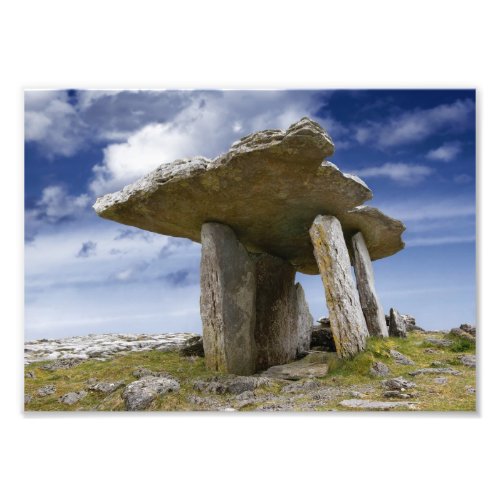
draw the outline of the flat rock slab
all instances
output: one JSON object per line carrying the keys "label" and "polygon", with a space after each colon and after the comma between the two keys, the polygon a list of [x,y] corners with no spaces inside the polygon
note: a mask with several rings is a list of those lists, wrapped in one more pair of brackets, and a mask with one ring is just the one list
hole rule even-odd
{"label": "flat rock slab", "polygon": [[161,166],[121,191],[100,197],[93,207],[101,217],[161,234],[188,238],[199,243],[201,227],[205,222],[219,222],[230,226],[247,249],[253,253],[268,253],[290,261],[301,273],[318,274],[308,230],[317,214],[336,215],[350,235],[362,230],[372,261],[393,254],[404,247],[401,237],[405,225],[370,207],[358,207],[373,196],[365,183],[356,177],[342,172],[333,164],[323,160],[335,152],[332,141],[324,129],[308,118],[304,118],[285,130],[267,130],[254,133],[234,143],[228,152],[212,160],[201,157],[177,160]]}
{"label": "flat rock slab", "polygon": [[270,368],[261,374],[264,376],[270,378],[274,378],[290,380],[298,380],[306,378],[325,377],[328,372],[329,364],[327,360],[331,357],[337,357],[331,353],[313,353],[300,360],[287,364],[270,367]]}
{"label": "flat rock slab", "polygon": [[340,405],[344,407],[353,409],[376,410],[385,410],[385,411],[398,408],[404,408],[410,410],[417,409],[417,405],[414,403],[395,401],[375,401],[355,399],[348,400],[344,400],[340,402]]}

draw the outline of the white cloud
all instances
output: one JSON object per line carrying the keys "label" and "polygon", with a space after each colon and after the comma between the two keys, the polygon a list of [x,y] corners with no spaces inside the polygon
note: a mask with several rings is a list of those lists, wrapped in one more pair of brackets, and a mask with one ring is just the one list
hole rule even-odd
{"label": "white cloud", "polygon": [[426,156],[428,159],[440,161],[448,162],[452,160],[460,153],[461,149],[460,143],[455,141],[455,142],[446,143],[439,147],[428,152]]}
{"label": "white cloud", "polygon": [[476,239],[474,235],[466,235],[464,236],[442,236],[428,237],[412,238],[406,241],[406,247],[429,246],[433,246],[455,244],[468,243],[475,242]]}
{"label": "white cloud", "polygon": [[464,100],[458,100],[451,104],[444,104],[428,109],[416,109],[388,119],[380,123],[368,122],[355,127],[354,134],[357,141],[362,144],[370,143],[382,149],[405,144],[417,143],[437,133],[444,131],[460,131],[474,126],[474,114],[475,106],[473,100],[468,99]]}
{"label": "white cloud", "polygon": [[432,168],[426,166],[401,163],[392,163],[388,162],[380,166],[363,168],[358,170],[349,171],[348,172],[361,178],[386,177],[397,183],[404,185],[414,185],[419,183],[434,172]]}
{"label": "white cloud", "polygon": [[[319,104],[306,94],[289,92],[252,92],[251,97],[245,92],[216,92],[208,94],[199,93],[192,97],[187,106],[175,116],[174,120],[148,124],[132,134],[125,141],[107,146],[103,151],[103,162],[94,167],[95,177],[89,186],[96,195],[119,189],[162,164],[180,158],[200,155],[208,157],[214,157],[226,150],[234,141],[251,132],[268,128],[286,128],[292,123],[306,115],[313,118]],[[342,135],[345,131],[341,125],[333,121],[323,121],[323,125]]]}

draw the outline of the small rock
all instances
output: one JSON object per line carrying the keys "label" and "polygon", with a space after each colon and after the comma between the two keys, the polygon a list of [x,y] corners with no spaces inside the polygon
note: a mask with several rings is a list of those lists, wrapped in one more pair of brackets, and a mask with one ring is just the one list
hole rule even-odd
{"label": "small rock", "polygon": [[366,397],[366,395],[358,391],[350,391],[349,394],[352,398],[359,399]]}
{"label": "small rock", "polygon": [[28,371],[26,372],[25,373],[25,378],[34,379],[36,378],[35,373],[32,371]]}
{"label": "small rock", "polygon": [[71,392],[66,394],[59,398],[59,401],[63,403],[68,405],[72,405],[74,404],[83,398],[87,395],[87,392],[82,390],[83,391],[75,392]]}
{"label": "small rock", "polygon": [[129,384],[125,389],[122,396],[125,402],[126,410],[131,411],[144,410],[159,396],[171,392],[176,392],[180,389],[180,385],[178,381],[172,378],[162,377],[147,376]]}
{"label": "small rock", "polygon": [[319,388],[321,385],[317,380],[313,379],[307,379],[305,380],[301,380],[284,386],[281,390],[282,393],[305,393],[312,390]]}
{"label": "small rock", "polygon": [[442,385],[447,384],[448,380],[446,377],[438,377],[434,379],[433,380],[434,383]]}
{"label": "small rock", "polygon": [[476,392],[476,391],[475,387],[469,386],[467,386],[466,389],[466,393],[469,394],[475,394]]}
{"label": "small rock", "polygon": [[107,382],[106,381],[102,382],[98,382],[88,387],[90,391],[98,392],[106,394],[109,394],[115,391],[121,387],[125,385],[124,381]]}
{"label": "small rock", "polygon": [[391,398],[408,399],[409,399],[415,396],[411,393],[407,393],[396,390],[391,390],[393,391],[388,391],[384,392],[383,396],[387,398]]}
{"label": "small rock", "polygon": [[382,381],[381,383],[384,388],[390,391],[403,391],[411,388],[416,387],[416,384],[407,380],[402,377],[395,378]]}
{"label": "small rock", "polygon": [[441,361],[434,361],[430,363],[430,364],[431,367],[440,368],[449,366],[447,364]]}
{"label": "small rock", "polygon": [[24,397],[24,404],[27,404],[31,402],[32,398],[32,396],[28,394],[25,394]]}
{"label": "small rock", "polygon": [[372,365],[370,369],[370,374],[377,377],[384,377],[388,375],[389,375],[390,371],[388,367],[383,363],[379,361],[375,361]]}
{"label": "small rock", "polygon": [[475,368],[476,366],[476,356],[474,355],[463,355],[458,358],[460,361],[464,366],[473,367]]}
{"label": "small rock", "polygon": [[437,354],[440,352],[436,350],[431,348],[425,348],[423,352],[427,354]]}
{"label": "small rock", "polygon": [[409,373],[409,375],[413,376],[417,376],[423,374],[448,374],[457,376],[462,374],[458,371],[448,367],[449,368],[423,368]]}
{"label": "small rock", "polygon": [[98,382],[97,378],[91,378],[86,381],[86,385],[89,386],[96,384]]}
{"label": "small rock", "polygon": [[416,409],[416,404],[407,402],[398,402],[376,401],[365,400],[355,399],[349,400],[344,400],[340,402],[340,406],[341,405],[348,408],[358,409],[377,410],[389,410],[399,408]]}
{"label": "small rock", "polygon": [[416,364],[411,359],[407,357],[403,354],[398,351],[391,349],[390,352],[391,357],[395,360],[396,363],[404,365],[411,365]]}
{"label": "small rock", "polygon": [[48,385],[42,387],[37,390],[37,395],[41,397],[44,397],[52,394],[55,393],[56,389],[55,385]]}
{"label": "small rock", "polygon": [[204,357],[203,337],[199,336],[191,338],[187,340],[184,346],[179,351],[182,356],[193,356]]}

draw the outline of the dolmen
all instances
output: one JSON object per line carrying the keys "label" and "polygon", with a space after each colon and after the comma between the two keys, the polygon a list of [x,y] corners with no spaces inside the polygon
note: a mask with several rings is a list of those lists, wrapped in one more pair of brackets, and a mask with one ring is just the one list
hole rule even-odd
{"label": "dolmen", "polygon": [[[187,238],[201,243],[201,297],[200,304],[206,365],[211,370],[236,374],[250,374],[294,360],[299,352],[307,348],[312,322],[302,287],[295,283],[296,272],[321,275],[325,293],[334,343],[339,357],[349,358],[364,350],[368,335],[384,337],[388,335],[384,313],[376,294],[372,261],[391,256],[405,247],[401,236],[405,228],[402,223],[363,203],[372,198],[372,192],[360,178],[343,172],[326,159],[334,154],[334,143],[320,124],[304,117],[286,130],[263,130],[244,137],[232,145],[229,151],[213,159],[197,157],[167,163],[119,191],[98,198],[93,208],[101,217],[163,235]],[[355,281],[350,267],[354,267]]]}

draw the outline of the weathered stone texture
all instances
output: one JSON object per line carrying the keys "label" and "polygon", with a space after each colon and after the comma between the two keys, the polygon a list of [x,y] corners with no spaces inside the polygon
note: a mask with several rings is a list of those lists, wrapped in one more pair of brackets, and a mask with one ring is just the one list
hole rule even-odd
{"label": "weathered stone texture", "polygon": [[297,325],[298,345],[297,350],[299,354],[307,351],[310,349],[312,329],[314,321],[309,309],[306,299],[304,291],[300,283],[295,284],[297,307]]}
{"label": "weathered stone texture", "polygon": [[254,133],[234,143],[229,151],[214,159],[199,157],[179,160],[165,164],[118,192],[105,195],[96,201],[94,209],[102,217],[157,233],[200,241],[201,226],[208,221],[217,221],[231,227],[248,250],[254,253],[267,253],[289,260],[301,273],[318,274],[308,230],[317,214],[334,214],[339,218],[347,235],[362,231],[373,260],[391,255],[404,247],[401,236],[405,226],[372,207],[359,207],[373,195],[364,182],[357,177],[344,173],[332,163],[323,160],[334,153],[333,143],[324,129],[306,117],[284,130],[266,130]]}
{"label": "weathered stone texture", "polygon": [[389,318],[390,316],[389,325],[389,336],[400,337],[405,338],[407,335],[406,329],[406,325],[403,317],[398,311],[391,307]]}
{"label": "weathered stone texture", "polygon": [[323,282],[330,319],[331,327],[337,352],[342,357],[350,357],[364,350],[368,333],[364,317],[351,273],[350,261],[340,222],[336,217],[319,215],[315,219],[310,229],[310,234],[314,249],[315,256]]}
{"label": "weathered stone texture", "polygon": [[256,319],[255,323],[256,369],[263,370],[271,366],[290,362],[296,357],[298,342],[297,315],[297,296],[295,286],[295,269],[287,262],[279,258],[266,254],[251,255],[255,263],[256,283]]}
{"label": "weathered stone texture", "polygon": [[207,368],[217,371],[245,375],[255,373],[255,346],[254,337],[256,302],[256,283],[255,264],[241,243],[240,244],[231,228],[217,223],[207,223],[202,226],[201,289],[200,305],[203,329],[203,344]]}
{"label": "weathered stone texture", "polygon": [[383,310],[377,296],[375,288],[373,268],[370,256],[362,233],[358,232],[352,238],[352,244],[354,260],[354,268],[361,307],[364,315],[369,334],[373,336],[382,337],[387,337],[388,333]]}

